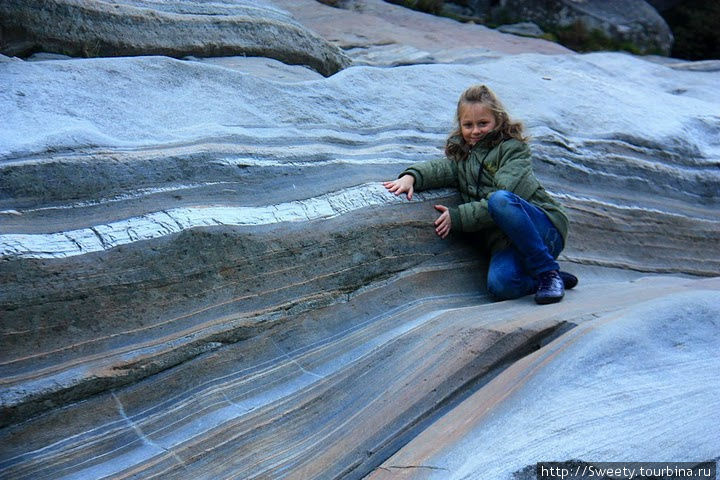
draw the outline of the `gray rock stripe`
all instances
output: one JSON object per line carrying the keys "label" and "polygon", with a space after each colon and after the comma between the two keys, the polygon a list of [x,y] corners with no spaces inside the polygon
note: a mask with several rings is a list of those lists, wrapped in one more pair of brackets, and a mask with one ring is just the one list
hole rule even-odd
{"label": "gray rock stripe", "polygon": [[[51,234],[10,234],[0,235],[0,257],[23,258],[62,258],[100,251],[138,241],[154,239],[192,228],[223,225],[232,226],[254,226],[332,218],[361,208],[405,201],[404,196],[400,197],[390,194],[380,183],[367,183],[303,200],[258,207],[204,206],[178,208],[151,213],[102,225]],[[417,194],[415,198],[420,201],[451,195],[450,189]]]}
{"label": "gray rock stripe", "polygon": [[164,187],[145,188],[136,190],[128,193],[111,197],[95,199],[96,200],[82,201],[68,204],[56,205],[16,210],[17,209],[4,210],[0,210],[0,215],[19,215],[36,212],[60,210],[66,210],[104,205],[114,203],[136,199],[155,194],[179,191],[185,191],[203,187],[227,184],[234,184],[234,182],[207,182],[205,183],[182,184]]}
{"label": "gray rock stripe", "polygon": [[690,218],[694,221],[720,224],[719,222],[686,215],[644,206],[630,205],[622,205],[587,196],[556,192],[551,192],[554,197],[564,200],[568,200],[568,205],[571,201],[586,204],[591,204],[603,207],[627,211],[634,211],[659,214],[679,218]]}
{"label": "gray rock stripe", "polygon": [[329,156],[334,160],[341,161],[343,157],[356,158],[367,156],[366,163],[376,159],[377,155],[408,156],[414,156],[420,153],[442,154],[443,136],[438,135],[427,138],[416,135],[411,137],[389,138],[375,137],[339,144],[321,143],[328,140],[311,139],[306,142],[299,142],[269,145],[254,143],[250,145],[237,144],[243,140],[224,143],[206,142],[189,146],[159,146],[133,150],[113,150],[87,151],[80,154],[55,154],[51,156],[27,156],[0,160],[0,169],[77,161],[87,161],[88,156],[101,160],[108,158],[126,161],[165,157],[175,155],[217,155],[240,156],[249,155],[253,158],[278,158],[277,165],[286,165],[298,157],[311,159],[321,155]]}
{"label": "gray rock stripe", "polygon": [[224,128],[232,129],[233,133],[215,137],[208,131],[204,137],[180,142],[170,142],[156,143],[116,140],[106,145],[104,141],[97,146],[75,147],[70,150],[55,144],[53,154],[47,157],[43,147],[0,149],[0,168],[85,159],[90,155],[101,158],[110,154],[113,158],[124,157],[153,157],[167,155],[206,153],[251,154],[255,153],[288,155],[305,150],[315,153],[345,154],[370,153],[389,150],[400,152],[418,148],[440,150],[449,129],[449,125],[441,131],[427,131],[410,128],[388,128],[384,130],[349,128],[346,133],[326,128],[310,127],[303,129],[290,125],[279,128],[258,127],[224,124]]}

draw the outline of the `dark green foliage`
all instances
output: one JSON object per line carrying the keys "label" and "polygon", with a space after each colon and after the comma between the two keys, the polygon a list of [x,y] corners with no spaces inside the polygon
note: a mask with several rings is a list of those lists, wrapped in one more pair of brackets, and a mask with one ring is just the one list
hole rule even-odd
{"label": "dark green foliage", "polygon": [[414,4],[414,9],[424,12],[434,14],[440,14],[443,8],[444,4],[444,0],[412,0],[409,2]]}
{"label": "dark green foliage", "polygon": [[671,54],[673,57],[691,60],[720,59],[720,1],[714,0],[688,0],[661,13],[672,30],[675,40]]}
{"label": "dark green foliage", "polygon": [[444,0],[385,0],[392,3],[404,6],[415,10],[437,15],[442,12],[444,4]]}
{"label": "dark green foliage", "polygon": [[488,13],[489,21],[485,24],[491,28],[496,28],[501,25],[507,24],[511,24],[519,22],[520,20],[515,12],[511,9],[507,7],[495,7]]}

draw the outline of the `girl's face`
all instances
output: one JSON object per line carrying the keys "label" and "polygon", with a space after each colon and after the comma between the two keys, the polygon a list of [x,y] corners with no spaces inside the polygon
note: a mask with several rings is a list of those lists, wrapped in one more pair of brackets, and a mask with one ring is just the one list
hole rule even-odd
{"label": "girl's face", "polygon": [[463,104],[460,109],[459,121],[463,138],[467,144],[473,146],[488,133],[495,129],[496,125],[496,120],[494,114],[486,106],[481,103],[474,102]]}

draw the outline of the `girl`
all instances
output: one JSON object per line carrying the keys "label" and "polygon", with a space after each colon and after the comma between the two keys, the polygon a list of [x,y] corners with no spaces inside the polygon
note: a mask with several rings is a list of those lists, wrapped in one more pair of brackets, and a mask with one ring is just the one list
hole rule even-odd
{"label": "girl", "polygon": [[564,290],[577,285],[577,278],[560,270],[556,258],[563,249],[568,229],[568,219],[562,207],[545,191],[533,174],[530,153],[521,123],[511,121],[501,102],[489,88],[483,85],[476,85],[467,89],[459,99],[456,112],[456,127],[447,140],[445,148],[446,157],[413,165],[404,171],[397,180],[382,184],[396,196],[406,192],[408,200],[412,199],[413,192],[433,188],[454,186],[458,188],[463,202],[459,207],[434,206],[441,214],[434,224],[437,235],[444,239],[450,231],[481,232],[491,255],[487,281],[488,291],[498,299],[513,299],[535,292],[536,303],[543,304],[558,302],[564,297]]}

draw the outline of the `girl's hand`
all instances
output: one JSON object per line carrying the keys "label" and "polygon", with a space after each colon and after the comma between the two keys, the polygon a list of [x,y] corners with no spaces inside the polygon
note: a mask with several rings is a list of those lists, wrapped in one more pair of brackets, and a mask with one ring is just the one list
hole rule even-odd
{"label": "girl's hand", "polygon": [[383,182],[383,186],[391,192],[397,195],[407,192],[407,199],[411,200],[413,195],[415,178],[411,175],[404,175],[397,180],[391,181]]}
{"label": "girl's hand", "polygon": [[447,237],[451,229],[451,219],[450,214],[448,208],[442,205],[434,205],[435,209],[442,212],[438,219],[434,222],[436,234],[443,239]]}

